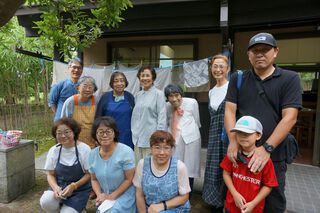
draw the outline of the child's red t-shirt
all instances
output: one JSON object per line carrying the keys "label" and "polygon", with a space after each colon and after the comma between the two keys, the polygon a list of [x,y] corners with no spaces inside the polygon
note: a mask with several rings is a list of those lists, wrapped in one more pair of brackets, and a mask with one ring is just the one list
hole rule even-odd
{"label": "child's red t-shirt", "polygon": [[[256,174],[251,172],[246,164],[237,161],[238,166],[234,167],[232,163],[226,155],[220,165],[224,170],[230,173],[232,178],[233,184],[237,191],[245,198],[246,202],[249,202],[253,200],[259,192],[262,186],[274,187],[278,186],[278,184],[273,164],[270,158],[262,171]],[[225,208],[232,213],[241,213],[241,210],[236,206],[232,195],[228,189],[225,205]],[[252,213],[262,213],[265,205],[265,201],[263,200],[253,209]],[[246,158],[247,162],[249,162],[251,158]]]}

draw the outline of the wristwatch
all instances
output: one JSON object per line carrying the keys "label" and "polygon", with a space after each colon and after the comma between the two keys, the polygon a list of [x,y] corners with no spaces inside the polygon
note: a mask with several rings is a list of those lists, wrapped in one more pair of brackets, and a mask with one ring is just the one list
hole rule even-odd
{"label": "wristwatch", "polygon": [[271,154],[274,149],[274,147],[266,142],[263,144],[263,146],[267,152]]}

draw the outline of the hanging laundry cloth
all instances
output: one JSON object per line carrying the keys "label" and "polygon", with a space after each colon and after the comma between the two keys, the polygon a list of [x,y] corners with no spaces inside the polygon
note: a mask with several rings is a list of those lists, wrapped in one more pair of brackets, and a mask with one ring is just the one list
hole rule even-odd
{"label": "hanging laundry cloth", "polygon": [[[95,93],[95,95],[101,96],[103,93],[111,90],[109,83],[112,72],[119,71],[124,73],[129,83],[126,90],[130,92],[134,95],[140,90],[140,83],[137,77],[137,73],[140,67],[138,66],[127,68],[123,65],[119,64],[119,70],[114,69],[113,65],[107,66],[95,66],[95,65],[88,67],[84,67],[82,76],[90,76],[94,78],[96,82],[98,89]],[[172,79],[171,72],[172,68],[156,68],[157,77],[154,84],[158,89],[163,90],[167,85],[172,83]],[[53,66],[53,78],[52,85],[62,80],[70,78],[70,74],[68,72],[68,65],[60,62],[54,61]]]}
{"label": "hanging laundry cloth", "polygon": [[208,71],[208,58],[192,62],[188,62],[183,64],[184,74],[184,84],[185,86],[190,88],[194,87],[198,87],[208,83],[209,82]]}

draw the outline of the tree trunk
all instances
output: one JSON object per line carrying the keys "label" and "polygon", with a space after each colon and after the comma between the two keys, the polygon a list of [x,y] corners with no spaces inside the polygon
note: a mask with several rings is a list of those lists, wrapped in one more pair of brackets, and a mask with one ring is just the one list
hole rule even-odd
{"label": "tree trunk", "polygon": [[1,0],[0,3],[0,27],[6,24],[14,15],[17,10],[20,6],[21,5],[26,1],[24,0]]}

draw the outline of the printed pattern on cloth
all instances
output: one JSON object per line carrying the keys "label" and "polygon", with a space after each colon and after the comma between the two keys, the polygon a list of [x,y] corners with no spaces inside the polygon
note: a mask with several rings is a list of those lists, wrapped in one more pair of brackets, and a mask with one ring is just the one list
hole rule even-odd
{"label": "printed pattern on cloth", "polygon": [[[170,163],[168,170],[165,175],[161,176],[162,177],[157,177],[152,173],[151,168],[151,157],[149,156],[144,159],[143,172],[142,181],[141,185],[146,199],[146,204],[149,206],[154,203],[158,203],[169,200],[175,197],[179,194],[178,186],[177,167],[177,159],[174,157],[171,158]],[[190,208],[190,204],[188,200],[186,203],[175,208],[170,210],[177,212],[188,212]]]}
{"label": "printed pattern on cloth", "polygon": [[209,82],[208,71],[208,58],[192,62],[188,62],[183,64],[184,74],[184,85],[187,87],[198,87],[208,83]]}

